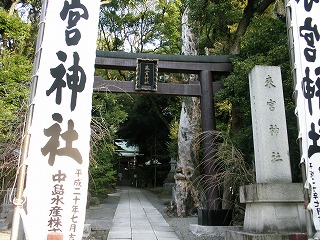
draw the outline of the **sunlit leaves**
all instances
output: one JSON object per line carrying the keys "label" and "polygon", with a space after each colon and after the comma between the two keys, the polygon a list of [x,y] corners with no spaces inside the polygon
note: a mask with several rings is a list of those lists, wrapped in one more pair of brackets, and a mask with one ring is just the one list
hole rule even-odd
{"label": "sunlit leaves", "polygon": [[[242,43],[241,52],[244,55],[254,55],[258,53],[266,55],[275,48],[287,45],[287,35],[283,33],[286,29],[286,24],[283,22],[273,18],[265,16],[266,17],[254,18],[247,31],[246,35],[243,39]],[[279,54],[276,58],[281,56]]]}
{"label": "sunlit leaves", "polygon": [[155,1],[151,0],[137,1],[128,1],[111,1],[110,4],[103,5],[101,9],[100,20],[100,28],[107,43],[108,50],[120,50],[130,52],[144,52],[155,51],[159,53],[176,53],[180,51],[180,11],[181,4],[179,0],[171,1]]}
{"label": "sunlit leaves", "polygon": [[19,51],[19,53],[23,53],[23,48],[25,45],[25,40],[29,38],[30,34],[30,26],[22,22],[18,15],[14,14],[15,15],[9,15],[5,10],[1,9],[0,10],[0,46],[5,49],[7,49],[11,51]]}
{"label": "sunlit leaves", "polygon": [[[239,21],[242,15],[242,5],[231,0],[223,1],[212,1],[198,0],[196,1],[189,1],[191,12],[191,18],[198,26],[199,30],[195,29],[195,31],[200,31],[200,52],[204,53],[203,52],[205,47],[211,49],[212,53],[217,54],[224,54],[228,53],[228,38],[230,37],[230,33],[234,30],[236,25]],[[193,27],[196,27],[195,23]]]}

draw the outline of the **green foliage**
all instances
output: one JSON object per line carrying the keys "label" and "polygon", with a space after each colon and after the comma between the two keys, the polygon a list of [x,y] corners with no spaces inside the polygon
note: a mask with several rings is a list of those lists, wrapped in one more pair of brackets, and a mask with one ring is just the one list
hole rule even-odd
{"label": "green foliage", "polygon": [[[121,1],[113,1],[101,7],[100,22],[100,30],[103,36],[99,40],[99,48],[105,50],[135,52],[145,52],[173,54],[180,53],[181,49],[181,15],[183,6],[180,0],[167,1],[163,0],[157,1],[131,1],[123,0]],[[168,148],[166,143],[169,141],[169,125],[174,116],[179,116],[180,112],[179,98],[140,96],[129,96],[124,94],[118,99],[125,107],[125,111],[128,115],[127,119],[122,125],[117,137],[128,140],[132,144],[137,144],[144,155],[139,157],[138,161],[141,162],[156,158],[162,162],[168,162],[169,158]],[[113,71],[107,70],[103,73],[109,79],[131,81],[135,79],[135,72]],[[159,81],[166,81],[166,77],[162,74]],[[164,163],[161,167],[166,166]]]}
{"label": "green foliage", "polygon": [[181,52],[181,23],[180,25],[181,17],[181,13],[183,8],[182,4],[180,0],[168,1],[160,0],[157,8],[159,12],[155,19],[155,23],[158,25],[159,31],[160,41],[159,48],[155,50],[158,53],[172,54]]}
{"label": "green foliage", "polygon": [[241,5],[239,1],[229,0],[208,1],[204,0],[197,0],[195,1],[188,1],[191,12],[191,21],[198,24],[194,24],[194,31],[199,33],[200,39],[199,49],[201,54],[204,54],[204,49],[208,48],[212,54],[228,54],[229,45],[229,40],[230,34],[234,31],[234,27],[239,21],[242,15],[243,6]]}
{"label": "green foliage", "polygon": [[[239,118],[237,122],[240,126],[237,132],[233,132],[232,138],[237,147],[243,152],[248,163],[251,164],[253,157],[253,146],[250,99],[248,74],[255,65],[259,65],[280,66],[282,76],[284,97],[286,112],[289,140],[291,164],[292,168],[294,181],[299,181],[300,177],[299,162],[299,151],[298,146],[295,141],[297,135],[296,118],[294,114],[294,103],[292,97],[292,80],[290,70],[290,64],[287,34],[287,28],[285,22],[268,16],[262,16],[254,18],[249,27],[247,32],[242,40],[241,50],[241,54],[233,59],[233,72],[224,81],[224,88],[217,96],[217,102],[224,102],[233,106],[237,106],[236,110]],[[219,113],[225,117],[230,116],[227,122],[231,123],[231,119],[230,108],[223,115],[223,109],[219,109]],[[226,126],[221,129],[230,129],[230,126]]]}
{"label": "green foliage", "polygon": [[0,110],[0,162],[1,174],[0,179],[4,189],[12,187],[19,155],[19,150],[21,143],[21,138],[23,133],[24,119],[27,107],[29,91],[29,85],[32,69],[32,61],[29,54],[32,47],[28,40],[30,36],[30,27],[23,23],[17,15],[9,15],[4,9],[0,9]]}
{"label": "green foliage", "polygon": [[26,24],[21,20],[17,14],[9,15],[5,10],[1,9],[0,10],[0,44],[4,47],[2,48],[7,49],[11,51],[14,51],[19,54],[25,54],[26,52],[25,48],[29,49],[28,48],[28,45],[31,45],[26,42],[30,37],[30,26]]}
{"label": "green foliage", "polygon": [[89,191],[95,196],[104,196],[111,191],[114,187],[116,183],[116,169],[115,171],[116,159],[114,154],[113,144],[105,142],[103,145],[100,141],[99,145],[93,153],[94,157],[94,161],[91,161],[89,171],[90,172]]}
{"label": "green foliage", "polygon": [[92,112],[92,120],[91,127],[92,131],[91,136],[91,157],[89,171],[90,173],[89,190],[94,196],[99,196],[107,194],[116,184],[116,172],[117,156],[114,151],[115,149],[113,142],[120,123],[124,121],[127,115],[122,106],[121,101],[117,95],[112,94],[94,93],[92,99],[92,103],[93,107]]}
{"label": "green foliage", "polygon": [[17,0],[19,1],[15,0],[16,1],[12,0],[2,0],[0,3],[0,8],[4,8],[4,10],[10,10],[11,6],[14,5],[19,4],[23,6],[24,7],[32,5],[33,6],[37,5],[41,5],[41,0]]}
{"label": "green foliage", "polygon": [[216,122],[216,129],[218,129],[221,131],[230,132],[231,120],[230,115],[231,117],[232,105],[227,98],[226,98],[219,101],[215,102],[215,116],[217,121]]}
{"label": "green foliage", "polygon": [[21,127],[23,119],[23,115],[25,110],[29,90],[28,85],[30,80],[32,68],[32,61],[24,55],[24,48],[28,48],[27,39],[30,35],[29,34],[30,28],[24,23],[20,19],[17,15],[10,15],[4,10],[0,8],[0,46],[2,46],[0,57],[0,104],[2,110],[0,116],[0,142],[7,142],[12,140],[17,137],[16,132],[11,130]]}
{"label": "green foliage", "polygon": [[9,9],[12,3],[12,1],[10,0],[4,0],[0,2],[0,8],[3,8],[7,10]]}
{"label": "green foliage", "polygon": [[247,57],[258,54],[270,57],[270,61],[274,61],[279,62],[283,60],[288,60],[288,54],[282,55],[278,55],[289,49],[287,49],[288,41],[286,32],[286,25],[284,21],[267,16],[260,17],[255,17],[252,21],[242,41],[241,54],[243,57]]}
{"label": "green foliage", "polygon": [[180,10],[181,4],[180,0],[170,1],[166,1],[162,0],[158,1],[126,1],[128,0],[117,1],[113,0],[108,4],[101,6],[100,23],[100,29],[103,34],[106,44],[106,49],[116,51],[145,52],[154,51],[158,53],[175,53],[180,52],[181,45],[180,32],[181,27],[180,22]]}
{"label": "green foliage", "polygon": [[13,123],[20,125],[22,124],[23,118],[22,117],[24,113],[27,101],[29,90],[29,86],[28,86],[31,74],[32,69],[32,65],[30,61],[21,55],[10,52],[3,50],[4,54],[0,56],[0,103],[2,106],[2,110],[0,116],[0,143],[16,137],[13,133],[10,132]]}
{"label": "green foliage", "polygon": [[117,131],[120,124],[126,119],[127,115],[123,108],[124,108],[121,102],[122,98],[118,95],[101,93],[94,93],[92,99],[92,118],[98,120],[102,126],[108,129],[108,136],[112,139]]}
{"label": "green foliage", "polygon": [[[248,75],[249,73],[255,65],[263,65],[280,66],[282,70],[285,87],[284,92],[288,94],[287,87],[291,84],[286,84],[291,81],[290,76],[286,73],[290,70],[288,68],[289,59],[287,43],[286,26],[284,22],[270,17],[265,16],[254,18],[246,34],[243,38],[242,43],[241,54],[233,59],[233,72],[224,81],[225,87],[218,95],[218,99],[227,101],[232,104],[236,104],[240,106],[238,110],[240,114],[243,126],[247,126],[251,124],[250,101]],[[291,96],[286,95],[286,99]],[[272,34],[268,33],[272,30]]]}

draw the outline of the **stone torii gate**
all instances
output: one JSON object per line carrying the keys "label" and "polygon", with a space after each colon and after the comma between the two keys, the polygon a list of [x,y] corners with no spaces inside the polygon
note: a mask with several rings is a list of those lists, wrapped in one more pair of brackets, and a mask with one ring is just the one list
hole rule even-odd
{"label": "stone torii gate", "polygon": [[[213,95],[222,88],[222,82],[213,82],[214,76],[221,75],[228,75],[232,69],[231,55],[208,56],[164,55],[158,54],[136,53],[117,52],[105,51],[96,51],[95,67],[99,69],[127,70],[136,71],[137,63],[137,59],[154,59],[158,60],[158,72],[174,73],[197,74],[200,76],[200,85],[198,81],[190,84],[157,83],[157,91],[135,90],[135,82],[127,81],[120,81],[104,80],[100,77],[95,77],[94,84],[94,91],[105,92],[124,93],[135,94],[174,95],[200,97],[201,109],[201,123],[203,132],[212,131],[216,129]],[[203,140],[204,157],[203,161],[213,159],[212,143],[213,137],[208,137]],[[214,206],[213,210],[219,209],[218,204],[212,204],[214,200],[219,198],[219,194],[217,190],[207,195],[207,199],[210,199],[207,205]],[[206,175],[210,175],[215,174],[210,170],[214,160],[210,164],[206,166],[204,170]]]}

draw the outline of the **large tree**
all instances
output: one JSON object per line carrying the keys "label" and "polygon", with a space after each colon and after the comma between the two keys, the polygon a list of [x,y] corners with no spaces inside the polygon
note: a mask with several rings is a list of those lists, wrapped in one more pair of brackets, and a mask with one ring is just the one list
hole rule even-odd
{"label": "large tree", "polygon": [[[197,138],[199,134],[201,117],[200,110],[200,99],[196,97],[184,97],[182,102],[178,135],[178,153],[177,166],[175,178],[176,187],[175,190],[175,198],[177,209],[177,216],[187,216],[193,213],[194,206],[198,207],[199,202],[195,187],[192,183],[195,177],[195,169],[199,164],[199,150],[196,146],[198,141]],[[189,19],[189,8],[186,8],[182,17],[182,54],[187,55],[198,55],[198,44],[199,40],[197,35],[192,32]],[[184,75],[185,81],[189,82],[192,81],[198,81],[198,75]]]}
{"label": "large tree", "polygon": [[[259,61],[259,56],[252,60],[252,53],[245,56],[241,55],[242,51],[246,47],[243,40],[250,41],[254,36],[254,40],[261,41],[261,50],[257,55],[264,51],[268,51],[274,54],[276,49],[283,50],[283,38],[279,38],[279,32],[277,27],[281,21],[281,16],[274,14],[273,8],[281,3],[274,0],[268,0],[256,1],[252,0],[244,1],[227,0],[227,1],[214,0],[210,1],[202,0],[188,1],[190,9],[190,23],[193,27],[193,35],[197,35],[199,39],[199,48],[194,51],[203,54],[230,54],[235,55],[235,71],[226,81],[226,88],[221,95],[225,94],[225,98],[220,98],[218,118],[223,115],[223,121],[227,120],[229,125],[224,127],[224,129],[231,129],[231,134],[236,138],[242,132],[251,127],[250,123],[244,126],[241,111],[245,109],[250,117],[249,102],[243,103],[242,99],[248,100],[249,89],[247,86],[247,76],[248,72],[246,67],[252,68],[254,64],[265,63],[280,63],[287,54],[282,52],[278,58],[273,55],[275,61],[268,61],[265,57],[263,61]],[[269,29],[273,35],[277,40],[267,45],[262,42],[266,40],[260,32],[264,29]],[[186,157],[185,152],[179,154],[179,161],[190,169],[194,168],[191,163],[197,159],[195,154],[192,161]],[[187,123],[186,119],[193,119],[193,111],[191,116],[183,116],[179,123]],[[266,23],[261,16],[270,16],[269,19],[275,19],[272,24],[276,24],[273,29],[269,22],[268,18],[264,18]],[[194,109],[193,102],[189,100],[189,104],[183,107],[183,109]],[[246,75],[243,81],[239,82],[239,71]],[[182,146],[185,141],[182,134],[178,141]],[[259,22],[260,26],[255,25],[254,17],[261,20]],[[242,61],[249,61],[253,64],[248,65],[242,64]],[[184,195],[186,202],[187,196],[184,191],[176,194]],[[183,126],[184,129],[193,128],[192,124],[189,126]],[[242,138],[242,143],[247,143],[247,140]],[[244,92],[240,94],[239,89],[244,89]],[[246,153],[253,154],[252,149]],[[231,89],[227,85],[236,86]],[[225,113],[222,109],[226,109],[229,112]],[[230,193],[224,196],[230,198]],[[252,139],[252,134],[247,137]],[[189,34],[188,40],[192,39]],[[189,147],[189,152],[193,151]],[[242,56],[241,59],[236,56]],[[251,44],[255,44],[252,40]],[[256,33],[252,34],[253,30]],[[256,47],[260,46],[257,43]],[[263,46],[267,47],[262,49]]]}

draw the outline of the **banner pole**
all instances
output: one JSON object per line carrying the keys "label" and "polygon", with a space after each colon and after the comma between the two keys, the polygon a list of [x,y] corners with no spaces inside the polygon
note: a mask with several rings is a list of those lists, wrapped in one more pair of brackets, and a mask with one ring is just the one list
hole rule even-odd
{"label": "banner pole", "polygon": [[[294,42],[292,30],[292,26],[291,21],[292,23],[291,7],[290,0],[285,0],[286,13],[287,25],[288,32],[289,44],[291,63],[291,67],[293,82],[294,92],[297,83],[296,70],[294,59],[295,59],[294,52]],[[303,189],[306,220],[306,229],[308,237],[313,237],[314,233],[314,229],[312,225],[312,219],[311,214],[307,207],[310,201],[309,197],[309,193],[307,189]],[[305,183],[307,179],[305,162],[301,161],[300,166],[301,166],[302,178],[303,183]],[[302,156],[301,137],[298,138],[299,143],[301,158]],[[297,95],[295,91],[294,93],[294,98],[296,107],[297,105]],[[297,125],[299,129],[299,120],[297,117]],[[300,132],[300,130],[297,131]]]}
{"label": "banner pole", "polygon": [[31,126],[34,107],[33,100],[35,96],[38,78],[37,73],[39,67],[41,56],[41,48],[44,30],[44,23],[47,7],[48,0],[42,0],[42,5],[36,47],[34,61],[34,65],[32,73],[31,81],[29,98],[28,107],[28,111],[26,116],[26,120],[24,132],[22,138],[22,144],[20,156],[20,160],[19,165],[17,171],[17,189],[16,196],[13,201],[14,208],[13,215],[12,225],[11,236],[10,240],[18,240],[22,233],[19,233],[20,227],[20,214],[23,210],[23,206],[24,202],[23,192],[25,184],[25,180],[27,168],[26,167],[25,161],[28,155],[28,150],[30,139],[30,135],[29,131]]}

